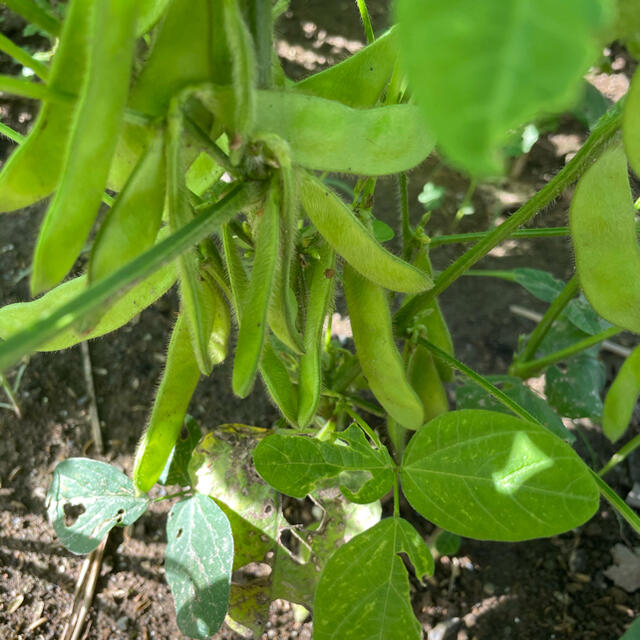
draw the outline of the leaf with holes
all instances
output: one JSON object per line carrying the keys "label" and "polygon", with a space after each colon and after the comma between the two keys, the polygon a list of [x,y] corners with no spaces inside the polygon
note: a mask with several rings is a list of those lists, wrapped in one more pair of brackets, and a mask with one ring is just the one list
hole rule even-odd
{"label": "leaf with holes", "polygon": [[410,441],[403,457],[401,475],[403,491],[412,507],[422,515],[444,529],[465,537],[490,540],[513,541],[556,535],[582,524],[594,514],[599,504],[599,492],[589,469],[570,446],[539,425],[497,412],[474,410],[461,410],[443,414],[423,426]]}
{"label": "leaf with holes", "polygon": [[176,503],[170,512],[167,523],[167,545],[165,559],[166,577],[174,597],[178,626],[185,635],[193,638],[204,639],[214,634],[221,626],[227,612],[234,550],[231,529],[228,519],[215,502],[207,496],[198,494]]}
{"label": "leaf with holes", "polygon": [[[254,463],[258,472],[269,484],[282,493],[297,498],[303,498],[324,480],[339,477],[342,483],[341,490],[349,500],[359,503],[369,503],[378,499],[391,489],[394,476],[392,461],[387,448],[374,449],[358,426],[354,425],[336,435],[334,443],[297,435],[293,436],[276,433],[266,438],[259,444],[254,453]],[[354,484],[360,487],[354,490]]]}
{"label": "leaf with holes", "polygon": [[73,553],[81,554],[93,551],[109,531],[116,525],[129,525],[138,519],[147,509],[148,501],[145,496],[138,496],[131,480],[114,467],[105,463],[84,458],[71,458],[57,465],[47,497],[47,506],[48,516],[61,543]]}
{"label": "leaf with holes", "polygon": [[188,468],[192,453],[202,436],[201,428],[197,421],[190,416],[186,415],[184,423],[179,438],[172,451],[158,482],[163,485],[177,485],[185,487],[190,485],[190,480]]}
{"label": "leaf with holes", "polygon": [[351,640],[419,640],[422,636],[421,627],[412,610],[407,570],[399,554],[406,553],[419,579],[433,573],[434,563],[427,546],[416,530],[405,520],[398,518],[388,518],[355,537],[336,551],[328,561],[321,575],[314,602],[314,640],[338,640],[347,637]]}
{"label": "leaf with holes", "polygon": [[588,417],[599,421],[603,411],[603,403],[601,395],[606,379],[606,371],[603,363],[589,353],[584,352],[568,361],[565,370],[555,365],[549,368],[546,373],[545,393],[550,404],[562,415],[572,418]]}

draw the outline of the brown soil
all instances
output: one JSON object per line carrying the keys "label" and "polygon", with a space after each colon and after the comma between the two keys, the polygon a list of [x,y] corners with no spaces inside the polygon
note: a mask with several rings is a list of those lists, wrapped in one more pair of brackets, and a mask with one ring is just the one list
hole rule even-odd
{"label": "brown soil", "polygon": [[[483,543],[465,539],[457,557],[439,559],[435,574],[426,586],[413,584],[413,604],[429,640],[496,640],[514,638],[522,640],[617,639],[640,611],[640,592],[628,593],[613,584],[602,572],[612,564],[611,548],[618,542],[635,546],[638,540],[605,503],[598,514],[583,528],[554,538],[515,544]],[[55,354],[35,354],[26,362],[18,393],[22,418],[0,407],[0,638],[59,638],[83,559],[64,551],[45,517],[44,500],[54,466],[64,458],[95,454],[89,435],[89,406],[79,347]],[[133,527],[113,536],[106,552],[84,639],[160,639],[179,638],[170,592],[163,578],[164,516],[170,504],[158,503]],[[129,472],[132,452],[144,425],[163,361],[169,331],[177,308],[175,296],[169,295],[122,330],[91,343],[89,347],[107,461]],[[491,279],[463,278],[441,297],[452,330],[459,358],[483,373],[506,372],[519,335],[530,330],[533,324],[510,313],[509,306],[516,303],[540,312],[540,305],[515,285]],[[347,54],[362,37],[360,21],[352,1],[335,2],[330,13],[322,0],[297,0],[279,25],[280,51],[289,74],[299,77],[318,64],[329,64]],[[573,136],[584,139],[584,129],[568,119],[557,133],[566,137],[543,136],[526,159],[518,178],[479,188],[472,200],[477,213],[460,221],[458,231],[485,229],[493,217],[507,215],[564,165],[557,145]],[[201,383],[190,410],[205,428],[230,421],[269,426],[278,416],[260,388],[242,402],[230,394],[230,369],[225,365]],[[43,207],[38,205],[19,214],[4,216],[0,233],[0,305],[27,299],[28,267]],[[573,266],[568,239],[506,243],[480,264],[483,268],[539,267],[567,279]],[[447,188],[447,202],[431,221],[431,233],[454,231],[453,215],[469,183],[463,176],[438,168],[437,182]],[[265,638],[311,638],[311,622],[296,622],[287,602],[274,605]],[[608,480],[623,497],[640,478],[640,459],[636,454],[609,475]],[[1,120],[23,131],[27,129],[33,113],[29,104],[2,98],[0,104]],[[432,159],[411,174],[411,211],[416,220],[422,215],[416,197],[424,182],[434,175],[436,163]],[[393,182],[382,181],[376,196],[376,214],[391,221],[396,219]],[[601,464],[614,452],[597,427],[586,425],[583,429]],[[539,216],[539,225],[566,224],[567,197]],[[433,254],[436,269],[444,267],[462,250],[445,246]],[[375,28],[385,27],[386,4],[370,2]],[[19,35],[21,22],[8,18],[1,26],[7,36]],[[405,514],[428,536],[432,528],[405,507]],[[621,361],[608,356],[609,379]],[[226,629],[217,638],[240,637]],[[0,157],[5,158],[11,145],[0,146]],[[12,72],[3,59],[3,72]],[[636,422],[628,436],[638,433]]]}

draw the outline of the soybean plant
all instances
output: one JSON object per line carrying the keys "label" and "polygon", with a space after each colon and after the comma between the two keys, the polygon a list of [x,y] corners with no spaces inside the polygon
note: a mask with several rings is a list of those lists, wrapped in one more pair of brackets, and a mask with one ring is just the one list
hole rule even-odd
{"label": "soybean plant", "polygon": [[[273,49],[273,24],[283,4],[257,0],[71,0],[62,26],[31,0],[7,3],[57,40],[49,67],[32,61],[43,82],[0,76],[0,90],[43,100],[37,121],[0,170],[0,212],[15,211],[52,196],[36,242],[30,285],[36,299],[0,308],[0,372],[29,352],[59,350],[116,330],[176,285],[180,303],[155,401],[136,450],[131,479],[105,463],[77,457],[58,464],[47,498],[48,514],[60,541],[74,553],[90,553],[113,527],[129,525],[147,511],[156,483],[179,487],[167,523],[166,576],[175,599],[178,626],[189,637],[208,638],[226,621],[247,634],[262,634],[270,602],[283,597],[312,611],[315,638],[419,640],[423,633],[411,606],[408,571],[399,554],[404,552],[420,582],[434,572],[432,549],[401,511],[401,492],[416,512],[453,536],[512,542],[559,534],[584,524],[596,513],[602,494],[638,534],[640,519],[600,477],[638,445],[634,438],[597,474],[577,454],[560,416],[595,418],[612,441],[624,435],[640,389],[637,350],[625,362],[602,407],[599,389],[571,387],[556,364],[600,370],[593,346],[622,329],[640,333],[640,266],[627,164],[640,173],[640,75],[634,77],[627,99],[602,114],[577,156],[529,201],[441,272],[432,270],[431,255],[445,242],[469,242],[471,236],[431,237],[427,220],[411,225],[406,176],[437,148],[442,160],[478,179],[500,174],[508,133],[543,113],[560,113],[573,107],[586,71],[606,41],[630,36],[603,0],[506,3],[502,0],[396,0],[394,26],[376,38],[364,2],[358,1],[369,44],[346,60],[296,83],[286,76]],[[576,181],[569,224],[578,273],[566,285],[535,269],[486,273],[518,283],[550,305],[537,329],[520,344],[508,376],[482,377],[459,360],[437,296]],[[245,398],[259,379],[282,415],[275,425],[208,424],[206,435],[187,413],[196,386],[228,358],[233,358],[232,393]],[[401,188],[402,259],[388,250],[376,235],[373,197],[378,176],[396,174]],[[298,533],[299,546],[284,546],[283,496],[299,500],[310,495],[323,512],[321,524]],[[328,325],[340,285],[346,297],[355,351],[332,342]],[[231,573],[254,561],[271,565],[269,578],[235,583]],[[356,177],[353,202],[346,202],[329,184],[331,171]],[[548,402],[532,393],[521,381],[546,370]],[[88,259],[79,263],[85,274],[64,281],[91,237]],[[456,383],[457,410],[451,410],[446,384]],[[70,504],[85,509],[72,523],[64,516]],[[392,515],[382,518],[381,500],[389,495]],[[374,429],[362,415],[378,419]]]}

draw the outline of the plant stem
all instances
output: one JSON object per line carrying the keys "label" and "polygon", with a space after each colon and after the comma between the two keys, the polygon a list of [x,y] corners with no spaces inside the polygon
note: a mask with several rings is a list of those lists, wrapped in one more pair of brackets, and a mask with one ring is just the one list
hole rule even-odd
{"label": "plant stem", "polygon": [[237,173],[237,167],[234,167],[228,157],[208,135],[189,116],[185,114],[184,119],[185,128],[206,150],[211,155],[215,161],[229,173],[233,175]]}
{"label": "plant stem", "polygon": [[375,38],[369,13],[366,4],[366,0],[357,0],[357,4],[363,24],[366,37],[368,45],[374,42]]}
{"label": "plant stem", "polygon": [[190,489],[182,491],[151,499],[151,502],[158,502],[175,498],[182,497],[186,495],[190,495],[194,492]]}
{"label": "plant stem", "polygon": [[494,397],[502,404],[518,416],[527,421],[541,424],[539,420],[513,400],[498,388],[472,369],[424,338],[418,337],[417,342],[431,351],[437,357],[443,360],[463,374]]}
{"label": "plant stem", "polygon": [[189,248],[220,228],[240,211],[259,202],[263,195],[264,187],[261,183],[249,182],[235,187],[220,201],[202,210],[200,214],[178,230],[108,276],[92,285],[79,295],[42,318],[0,343],[0,371],[6,370],[26,354],[33,351],[109,301],[114,301],[123,295],[126,291],[162,266],[176,258]]}
{"label": "plant stem", "polygon": [[408,183],[406,173],[401,173],[397,176],[400,199],[402,230],[403,259],[407,260],[411,253],[411,245],[413,238],[413,231],[410,224],[408,194]]}
{"label": "plant stem", "polygon": [[9,382],[4,375],[0,372],[0,384],[3,388],[10,401],[12,409],[18,418],[22,418],[21,410],[15,393]]}
{"label": "plant stem", "polygon": [[[430,248],[435,248],[442,245],[460,243],[468,243],[485,238],[492,232],[487,231],[485,232],[477,232],[447,235],[432,237],[429,244]],[[569,227],[550,227],[548,228],[520,229],[513,232],[509,237],[512,238],[536,238],[559,237],[569,236]]]}
{"label": "plant stem", "polygon": [[47,85],[30,80],[2,74],[0,77],[0,91],[30,99],[45,101],[69,102],[74,100],[73,96],[54,91]]}
{"label": "plant stem", "polygon": [[3,3],[10,9],[38,27],[53,36],[59,36],[61,29],[61,22],[56,18],[41,8],[32,0],[3,0]]}
{"label": "plant stem", "polygon": [[557,297],[553,301],[548,308],[539,323],[531,334],[527,343],[521,354],[516,358],[510,369],[510,373],[514,375],[520,365],[525,363],[535,356],[539,346],[551,327],[555,320],[578,291],[579,285],[577,274],[574,274]]}
{"label": "plant stem", "polygon": [[640,434],[638,434],[615,453],[613,455],[603,468],[598,472],[600,476],[604,476],[607,472],[620,463],[632,452],[640,446]]}
{"label": "plant stem", "polygon": [[3,123],[0,123],[0,134],[2,134],[18,144],[20,144],[25,141],[25,136],[11,128],[11,127]]}
{"label": "plant stem", "polygon": [[612,327],[597,334],[584,339],[566,348],[547,355],[543,357],[520,364],[514,363],[510,369],[510,374],[523,378],[527,378],[532,376],[551,365],[569,358],[623,331],[621,327]]}
{"label": "plant stem", "polygon": [[612,137],[618,133],[622,119],[622,99],[607,113],[600,120],[585,143],[571,161],[543,188],[503,223],[493,230],[453,263],[438,276],[432,289],[416,296],[396,313],[395,322],[398,332],[403,333],[410,327],[416,313],[438,296],[474,264],[483,257],[493,248],[509,236],[520,226],[527,222],[562,193],[566,187],[578,179],[607,146]]}
{"label": "plant stem", "polygon": [[393,487],[394,495],[394,507],[393,516],[397,519],[400,515],[400,508],[399,485],[399,474],[397,470],[396,471],[394,481],[394,489]]}
{"label": "plant stem", "polygon": [[259,89],[270,89],[272,82],[271,74],[272,58],[272,46],[273,26],[272,5],[270,0],[250,0],[248,4],[249,22],[249,28],[253,38],[256,51],[257,73],[257,84]]}
{"label": "plant stem", "polygon": [[37,76],[46,81],[49,74],[48,68],[43,64],[32,57],[29,53],[2,34],[0,34],[0,51],[2,51],[17,61],[24,67],[31,69]]}
{"label": "plant stem", "polygon": [[463,275],[466,277],[490,277],[497,278],[505,280],[512,282],[517,282],[516,277],[513,271],[507,270],[469,270]]}
{"label": "plant stem", "polygon": [[590,469],[593,478],[598,486],[600,493],[618,512],[639,535],[640,533],[640,518],[612,488],[594,471]]}

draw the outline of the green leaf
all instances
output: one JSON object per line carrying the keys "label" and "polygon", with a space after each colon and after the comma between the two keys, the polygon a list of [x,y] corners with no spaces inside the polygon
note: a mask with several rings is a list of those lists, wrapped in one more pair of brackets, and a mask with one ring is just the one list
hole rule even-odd
{"label": "green leaf", "polygon": [[555,365],[549,368],[546,373],[545,393],[550,404],[555,407],[560,414],[572,418],[588,417],[599,421],[603,411],[603,404],[601,395],[606,379],[606,371],[603,363],[589,353],[582,353],[568,361],[565,371]]}
{"label": "green leaf", "polygon": [[582,293],[577,297],[569,302],[563,313],[572,324],[587,335],[594,335],[612,326],[610,323],[600,317],[591,306]]}
{"label": "green leaf", "polygon": [[[341,476],[343,494],[353,502],[368,503],[378,499],[391,489],[394,477],[393,464],[387,449],[374,449],[358,426],[352,424],[346,431],[336,434],[337,439],[333,444],[304,436],[295,435],[273,434],[260,443],[254,453],[254,463],[258,472],[269,484],[282,493],[302,499],[324,480]],[[355,482],[360,488],[354,492],[346,485]]]}
{"label": "green leaf", "polygon": [[600,0],[568,0],[558,3],[553,0],[485,0],[431,1],[396,0],[396,13],[399,26],[398,44],[411,87],[428,123],[437,137],[442,149],[456,165],[476,174],[496,173],[501,168],[495,153],[509,130],[529,121],[541,112],[558,112],[575,102],[583,75],[598,53],[597,33],[608,21],[608,4]]}
{"label": "green leaf", "polygon": [[[548,403],[523,383],[521,379],[509,376],[486,376],[487,380],[500,387],[505,394],[525,409],[553,433],[560,438],[569,442],[575,441],[575,435],[567,430],[560,417]],[[461,409],[482,409],[501,412],[510,414],[510,410],[478,385],[470,381],[456,389],[456,408]]]}
{"label": "green leaf", "polygon": [[178,440],[171,453],[163,471],[158,481],[161,485],[177,485],[185,487],[191,485],[188,468],[191,459],[192,453],[202,436],[200,426],[196,420],[187,414]]}
{"label": "green leaf", "polygon": [[[623,124],[623,135],[625,151],[630,164],[637,176],[640,176],[640,71],[636,71],[632,80],[624,109]],[[637,11],[638,17],[638,23],[640,23],[640,11]]]}
{"label": "green leaf", "polygon": [[375,238],[378,242],[383,243],[391,240],[396,236],[392,228],[384,222],[375,218],[373,219],[372,228],[373,234]]}
{"label": "green leaf", "polygon": [[638,640],[640,637],[640,617],[637,617],[631,625],[627,629],[623,636],[621,636],[619,640]]}
{"label": "green leaf", "polygon": [[537,298],[546,302],[552,302],[564,288],[564,283],[553,276],[549,272],[537,269],[529,268],[517,268],[512,270],[515,281]]}
{"label": "green leaf", "polygon": [[61,543],[73,553],[81,554],[93,551],[109,531],[116,525],[129,525],[136,521],[147,509],[148,501],[145,496],[138,496],[131,480],[114,467],[105,463],[84,458],[70,458],[57,465],[46,499],[48,516]]}
{"label": "green leaf", "polygon": [[221,626],[227,612],[234,550],[231,529],[227,518],[213,500],[207,496],[198,494],[175,504],[169,515],[167,523],[167,544],[165,560],[166,577],[174,598],[179,629],[187,636],[204,640],[216,632]]}
{"label": "green leaf", "polygon": [[465,537],[494,540],[515,541],[555,535],[582,524],[594,514],[599,504],[599,493],[588,468],[570,446],[539,425],[496,412],[473,410],[463,410],[443,414],[422,427],[411,440],[404,454],[401,471],[403,491],[412,507],[422,515],[444,529]]}
{"label": "green leaf", "polygon": [[461,537],[448,531],[442,531],[436,539],[435,544],[436,550],[442,555],[453,556],[457,554],[461,544]]}
{"label": "green leaf", "polygon": [[435,565],[426,545],[416,530],[405,520],[398,518],[388,518],[355,537],[332,555],[322,573],[314,602],[314,640],[328,640],[348,638],[352,640],[418,640],[422,637],[421,626],[415,616],[411,605],[408,574],[399,553],[407,553],[419,579],[432,574]]}

